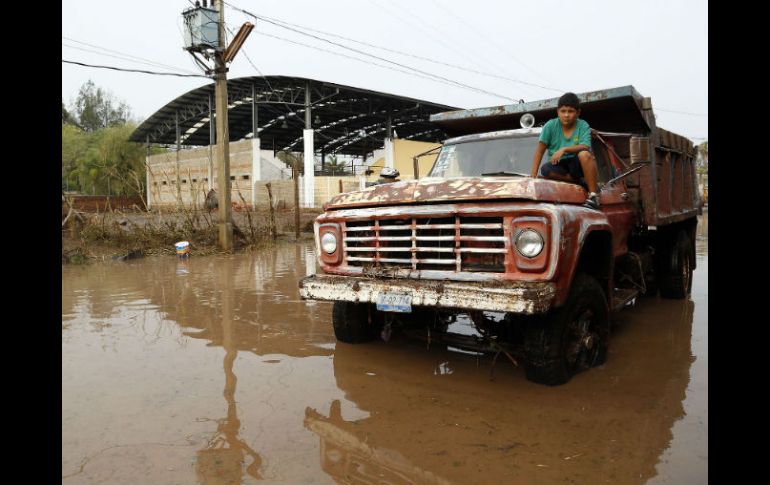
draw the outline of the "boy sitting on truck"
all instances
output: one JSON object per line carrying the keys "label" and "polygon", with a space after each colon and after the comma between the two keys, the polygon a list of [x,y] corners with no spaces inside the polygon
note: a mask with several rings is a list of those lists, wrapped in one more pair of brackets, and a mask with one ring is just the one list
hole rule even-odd
{"label": "boy sitting on truck", "polygon": [[540,160],[547,148],[550,163],[545,163],[540,169],[540,175],[546,178],[576,183],[588,187],[589,194],[583,206],[595,209],[599,208],[597,189],[598,172],[595,158],[591,152],[591,141],[590,128],[587,122],[579,118],[580,112],[580,101],[576,94],[569,92],[561,96],[558,101],[557,110],[558,118],[551,119],[543,126],[533,160],[532,177],[537,177]]}

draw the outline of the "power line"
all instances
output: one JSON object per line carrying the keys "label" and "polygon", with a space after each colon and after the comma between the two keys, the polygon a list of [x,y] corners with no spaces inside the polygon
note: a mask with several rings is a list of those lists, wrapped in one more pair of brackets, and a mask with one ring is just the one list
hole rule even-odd
{"label": "power line", "polygon": [[[168,68],[189,73],[194,73],[186,69],[161,63],[159,62],[122,52],[81,41],[62,35],[62,39],[91,47],[113,53],[118,54],[127,58],[135,59],[145,64]],[[87,51],[87,50],[73,46],[66,46],[69,47],[74,48]],[[97,52],[93,52],[98,54],[105,55]]]}
{"label": "power line", "polygon": [[237,10],[256,19],[259,19],[277,26],[300,34],[309,37],[352,51],[365,56],[370,57],[413,71],[432,77],[446,81],[458,86],[493,96],[503,98],[512,101],[516,101],[515,99],[479,88],[475,87],[434,74],[424,71],[378,56],[326,39],[295,29],[256,15],[226,2],[223,2],[232,8]]}
{"label": "power line", "polygon": [[[377,56],[325,39],[305,33],[289,27],[291,26],[375,48],[429,62],[477,74],[557,92],[563,92],[564,90],[527,82],[512,78],[475,70],[449,63],[438,61],[421,56],[361,41],[347,37],[307,27],[262,15],[257,15],[235,6],[228,2],[222,2],[227,6],[254,18],[259,19],[285,29],[329,43],[357,53],[403,67],[413,71],[425,74],[427,76],[419,76],[413,73],[365,61],[359,58],[348,56],[335,52],[262,32],[256,33],[266,36],[329,53],[388,69],[417,76],[426,79],[437,82],[441,79],[443,84],[454,85],[481,92],[513,101],[518,101],[512,98],[487,91],[467,85],[430,73]],[[708,117],[708,114],[686,112],[657,108],[656,111],[703,117]]]}
{"label": "power line", "polygon": [[[513,59],[516,62],[528,70],[532,73],[548,82],[552,82],[510,53],[510,51],[504,49],[496,42],[491,39],[469,22],[457,15],[444,5],[440,4],[437,0],[433,0],[433,3],[441,10],[472,30],[482,39],[499,50],[499,51]],[[563,92],[565,90],[559,89],[553,89],[555,91],[559,91]],[[551,89],[553,88],[547,88],[535,85],[544,89]]]}
{"label": "power line", "polygon": [[[481,68],[489,68],[491,65],[483,66],[479,62],[479,56],[470,56],[462,51],[463,46],[451,46],[445,40],[453,40],[453,36],[448,36],[439,31],[428,22],[420,25],[415,22],[407,16],[402,17],[396,8],[393,12],[382,2],[376,2],[373,0],[369,0],[370,3],[392,17],[400,21],[408,24],[418,31],[432,39],[443,46],[450,51],[461,56],[471,63]],[[439,35],[437,36],[426,29],[432,30]]]}
{"label": "power line", "polygon": [[335,55],[378,67],[391,70],[435,82],[437,82],[451,86],[456,87],[455,85],[450,83],[439,80],[418,74],[409,71],[396,68],[369,61],[330,50],[307,44],[271,34],[268,34],[263,32],[255,31],[258,34],[264,36],[273,38],[294,44]]}
{"label": "power line", "polygon": [[[69,48],[78,50],[116,59],[128,61],[129,62],[147,65],[155,67],[169,67],[171,66],[160,66],[156,63],[135,60],[127,57],[105,53],[90,49],[69,45],[63,42],[62,41],[62,46]],[[184,72],[191,73],[191,71],[171,67],[173,69]]]}
{"label": "power line", "polygon": [[[275,91],[267,78],[261,71],[251,60],[247,54],[244,48],[243,54],[254,69],[258,72],[265,82],[270,90],[274,95],[278,96],[278,93]],[[285,101],[283,104],[287,109],[287,113],[284,117],[284,120],[295,117],[289,116],[289,113],[297,112],[290,107]],[[226,29],[233,35],[232,31],[233,30],[226,26]],[[253,133],[252,136],[254,137],[258,137],[258,133]]]}
{"label": "power line", "polygon": [[155,75],[161,75],[181,77],[200,77],[204,78],[209,79],[208,76],[193,74],[189,74],[169,73],[140,70],[120,68],[111,66],[95,65],[66,60],[62,58],[61,62],[64,63],[73,64],[88,67],[107,69],[118,71],[127,72],[132,72],[148,74]]}
{"label": "power line", "polygon": [[377,49],[414,58],[419,60],[452,68],[472,73],[515,83],[526,85],[557,92],[563,92],[561,90],[524,81],[508,77],[477,70],[454,64],[437,60],[414,54],[362,41],[339,35],[288,22],[272,17],[260,15],[263,19],[270,20],[324,35],[345,40]]}

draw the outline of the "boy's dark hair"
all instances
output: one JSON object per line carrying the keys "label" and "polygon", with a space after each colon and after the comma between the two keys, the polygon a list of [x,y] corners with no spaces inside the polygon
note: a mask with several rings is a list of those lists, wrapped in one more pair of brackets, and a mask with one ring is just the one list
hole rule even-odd
{"label": "boy's dark hair", "polygon": [[572,107],[579,111],[580,107],[580,101],[577,95],[571,92],[567,92],[558,99],[557,109],[564,106]]}

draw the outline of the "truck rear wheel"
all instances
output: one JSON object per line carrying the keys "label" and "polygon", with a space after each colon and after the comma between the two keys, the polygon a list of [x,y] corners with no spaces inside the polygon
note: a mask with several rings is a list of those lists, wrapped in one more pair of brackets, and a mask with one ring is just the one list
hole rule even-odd
{"label": "truck rear wheel", "polygon": [[376,319],[372,315],[372,322],[369,321],[370,304],[355,303],[344,301],[336,301],[333,306],[332,317],[334,332],[337,340],[347,343],[359,343],[371,341],[377,338],[378,327],[375,323]]}
{"label": "truck rear wheel", "polygon": [[663,298],[681,299],[685,298],[691,293],[693,268],[693,257],[692,244],[690,238],[685,230],[680,230],[674,237],[668,240],[660,254],[659,264],[660,280],[660,293]]}
{"label": "truck rear wheel", "polygon": [[585,369],[602,364],[606,361],[610,326],[607,301],[599,283],[591,276],[580,273],[575,276],[566,304],[541,319],[534,320],[528,323],[525,333],[525,351],[524,368],[528,380],[538,383],[554,386],[566,383],[577,373]]}

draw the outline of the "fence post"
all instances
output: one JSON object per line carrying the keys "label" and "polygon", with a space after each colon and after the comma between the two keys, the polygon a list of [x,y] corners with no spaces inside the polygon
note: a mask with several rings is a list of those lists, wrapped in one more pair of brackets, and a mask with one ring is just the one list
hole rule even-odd
{"label": "fence post", "polygon": [[271,183],[267,183],[266,186],[268,194],[269,210],[269,229],[272,239],[275,240],[277,236],[276,231],[275,218],[274,214],[273,199],[271,188]]}

